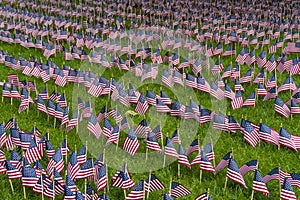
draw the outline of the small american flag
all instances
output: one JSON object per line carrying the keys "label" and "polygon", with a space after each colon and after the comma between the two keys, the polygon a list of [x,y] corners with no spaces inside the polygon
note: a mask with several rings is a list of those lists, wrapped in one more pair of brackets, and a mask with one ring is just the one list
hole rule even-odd
{"label": "small american flag", "polygon": [[269,196],[269,192],[265,182],[264,182],[262,177],[258,169],[255,170],[255,171],[253,183],[252,190],[257,191],[255,192],[260,192],[267,196]]}
{"label": "small american flag", "polygon": [[238,166],[236,162],[233,158],[230,158],[229,161],[227,171],[226,177],[240,184],[246,188],[248,187],[246,185],[244,179],[239,170]]}
{"label": "small american flag", "polygon": [[140,146],[139,142],[133,129],[131,128],[128,133],[123,144],[123,149],[131,155],[135,155],[138,150]]}
{"label": "small american flag", "polygon": [[176,198],[191,194],[191,191],[186,188],[186,187],[181,184],[177,182],[171,182],[171,190],[170,192],[171,196],[175,197]]}
{"label": "small american flag", "polygon": [[284,180],[284,182],[282,186],[280,194],[280,198],[284,200],[297,200],[297,198],[294,192],[291,184],[288,178],[286,177]]}

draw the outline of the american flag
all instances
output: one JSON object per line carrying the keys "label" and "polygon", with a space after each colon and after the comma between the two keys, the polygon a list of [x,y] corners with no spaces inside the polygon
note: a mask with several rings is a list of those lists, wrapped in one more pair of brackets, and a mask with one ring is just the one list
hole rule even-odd
{"label": "american flag", "polygon": [[225,155],[218,164],[215,168],[215,170],[216,172],[221,170],[225,168],[227,165],[228,167],[229,160],[231,156],[232,152],[231,151],[226,154]]}
{"label": "american flag", "polygon": [[133,129],[131,128],[128,133],[124,141],[123,146],[122,148],[131,155],[135,155],[138,150],[140,146],[139,142]]}
{"label": "american flag", "polygon": [[197,89],[200,91],[210,93],[211,88],[210,87],[209,83],[201,76],[199,75],[197,78]]}
{"label": "american flag", "polygon": [[284,146],[291,149],[295,151],[297,151],[297,149],[294,141],[290,133],[285,129],[281,127],[280,129],[279,136],[279,145]]}
{"label": "american flag", "polygon": [[21,96],[18,91],[15,85],[13,83],[11,86],[11,98],[21,98]]}
{"label": "american flag", "polygon": [[62,157],[61,150],[59,147],[48,163],[47,170],[49,174],[52,174],[53,173],[53,169],[56,168],[59,173],[64,169],[64,162]]}
{"label": "american flag", "polygon": [[262,177],[258,169],[255,170],[255,171],[253,183],[252,190],[257,191],[255,192],[260,192],[267,196],[269,196],[269,192],[265,182],[264,182]]}
{"label": "american flag", "polygon": [[200,113],[199,122],[202,124],[208,122],[210,122],[212,120],[212,116],[210,115],[212,115],[212,111],[204,108],[202,108],[200,109]]}
{"label": "american flag", "polygon": [[92,158],[90,158],[86,160],[87,161],[83,163],[79,171],[76,176],[76,179],[82,179],[94,176],[94,170],[95,170],[92,164],[93,164]]}
{"label": "american flag", "polygon": [[284,117],[288,118],[290,115],[290,110],[281,99],[277,96],[276,97],[274,107],[274,111],[279,114],[283,116]]}
{"label": "american flag", "polygon": [[151,130],[146,119],[143,119],[138,125],[135,129],[135,133],[138,135],[140,135],[144,137],[146,137],[149,131]]}
{"label": "american flag", "polygon": [[69,131],[78,125],[78,117],[79,111],[77,110],[75,110],[71,119],[69,120],[66,130]]}
{"label": "american flag", "polygon": [[246,188],[248,187],[246,185],[244,179],[239,170],[238,166],[236,162],[233,158],[230,158],[229,161],[227,171],[226,177],[240,184]]}
{"label": "american flag", "polygon": [[224,92],[218,87],[216,83],[212,82],[211,81],[210,88],[210,95],[219,100],[223,100],[224,98]]}
{"label": "american flag", "polygon": [[191,166],[187,157],[187,155],[186,155],[182,145],[180,144],[179,143],[178,158],[178,164],[181,164],[186,166],[189,167]]}
{"label": "american flag", "polygon": [[113,128],[109,119],[108,118],[104,118],[103,125],[103,135],[107,138],[109,138],[113,130]]}
{"label": "american flag", "polygon": [[164,153],[165,155],[173,157],[178,158],[178,154],[175,148],[171,139],[167,137],[166,136],[166,141],[165,145],[166,144],[164,149]]}
{"label": "american flag", "polygon": [[102,165],[102,166],[98,168],[97,179],[97,191],[99,191],[105,188],[107,185],[108,180],[106,168],[106,164]]}
{"label": "american flag", "polygon": [[202,170],[210,172],[215,173],[215,170],[212,164],[206,154],[206,152],[202,151],[201,152],[201,156],[199,164],[200,164],[200,170]]}
{"label": "american flag", "polygon": [[156,139],[154,134],[153,133],[149,131],[148,134],[146,141],[146,148],[150,149],[155,151],[162,152],[161,148],[157,141],[157,139]]}
{"label": "american flag", "polygon": [[244,139],[253,147],[254,147],[258,144],[259,140],[259,134],[257,129],[256,131],[256,127],[251,122],[247,120],[243,120],[241,124],[241,130],[244,135]]}
{"label": "american flag", "polygon": [[300,108],[296,102],[292,99],[290,100],[291,108],[290,112],[291,111],[290,113],[293,114],[300,114]]}
{"label": "american flag", "polygon": [[259,136],[261,141],[262,140],[265,142],[270,142],[275,145],[278,146],[279,144],[279,134],[274,130],[267,125],[263,123],[260,123],[259,133],[261,134]]}
{"label": "american flag", "polygon": [[250,171],[255,171],[257,168],[257,164],[258,164],[257,160],[252,160],[246,163],[241,167],[239,169],[241,175],[243,176]]}
{"label": "american flag", "polygon": [[80,166],[77,159],[76,151],[74,150],[72,153],[68,163],[68,173],[71,179],[73,180],[75,179],[77,175],[80,170]]}
{"label": "american flag", "polygon": [[[91,114],[88,124],[87,128],[89,131],[90,132],[98,139],[102,133],[102,130],[97,120],[96,116],[92,113]],[[70,125],[70,122],[69,123]]]}
{"label": "american flag", "polygon": [[76,198],[75,194],[77,193],[74,194],[71,190],[66,184],[64,187],[64,199],[67,199],[65,200],[70,199],[75,199]]}
{"label": "american flag", "polygon": [[177,129],[173,132],[172,137],[171,139],[173,144],[178,143],[180,142],[179,135],[179,130]]}
{"label": "american flag", "polygon": [[280,171],[279,168],[275,168],[271,170],[268,174],[263,177],[263,182],[266,183],[267,183],[272,180],[280,180],[279,173],[280,175]]}
{"label": "american flag", "polygon": [[254,73],[254,69],[255,68],[251,67],[250,68],[240,80],[240,83],[246,83],[251,81],[253,77]]}
{"label": "american flag", "polygon": [[156,111],[159,113],[168,113],[170,112],[170,108],[159,98],[156,98],[156,103],[155,108],[156,106]]}
{"label": "american flag", "polygon": [[6,160],[5,161],[6,171],[7,169],[6,174],[7,174],[9,179],[11,180],[20,179],[22,178],[22,174],[19,169],[18,169],[14,166],[12,165],[10,161]]}
{"label": "american flag", "polygon": [[282,91],[291,90],[293,91],[297,89],[297,88],[292,77],[289,75],[288,76],[283,83],[278,89],[278,93]]}
{"label": "american flag", "polygon": [[186,187],[181,184],[177,182],[173,182],[175,181],[171,182],[171,188],[170,195],[176,198],[191,194],[191,191],[186,188]]}
{"label": "american flag", "polygon": [[29,146],[27,150],[24,155],[24,157],[28,162],[29,164],[34,162],[35,161],[37,160],[35,159],[41,159],[42,157],[42,156],[39,151],[37,144],[36,146],[35,138],[32,138]]}
{"label": "american flag", "polygon": [[41,111],[45,113],[48,114],[47,108],[44,102],[44,101],[40,95],[38,95],[37,100],[37,108],[40,112]]}
{"label": "american flag", "polygon": [[187,156],[194,152],[199,152],[200,146],[199,148],[199,143],[198,139],[195,139],[190,145],[187,150],[186,153]]}
{"label": "american flag", "polygon": [[267,94],[267,90],[265,89],[263,84],[262,83],[258,83],[257,95],[260,96],[266,96]]}
{"label": "american flag", "polygon": [[255,91],[251,93],[244,102],[243,105],[244,106],[255,106],[256,98],[256,92]]}
{"label": "american flag", "polygon": [[145,190],[144,186],[145,188],[144,180],[141,180],[133,189],[128,195],[125,199],[126,200],[141,200],[145,198]]}
{"label": "american flag", "polygon": [[38,181],[38,177],[36,176],[36,172],[33,167],[27,166],[23,166],[22,169],[22,186],[25,187],[34,187],[37,181]]}
{"label": "american flag", "polygon": [[224,115],[221,113],[219,114],[214,114],[213,119],[213,128],[218,130],[225,131],[229,128],[228,127],[227,121],[228,122]]}
{"label": "american flag", "polygon": [[11,94],[8,88],[8,83],[4,82],[3,84],[2,97],[5,97],[10,98],[11,96]]}
{"label": "american flag", "polygon": [[238,90],[236,94],[234,99],[231,101],[231,105],[233,109],[241,108],[243,105],[243,98],[241,90]]}
{"label": "american flag", "polygon": [[136,106],[135,111],[142,115],[145,114],[149,107],[148,102],[147,102],[145,97],[143,93],[142,92],[139,98]]}
{"label": "american flag", "polygon": [[228,65],[225,69],[222,75],[222,78],[226,78],[231,76],[231,65]]}
{"label": "american flag", "polygon": [[195,200],[212,200],[212,199],[208,192],[204,192],[206,193],[203,193],[196,197]]}
{"label": "american flag", "polygon": [[298,173],[291,173],[290,176],[291,176],[291,180],[290,181],[292,186],[295,186],[300,187],[300,174]]}
{"label": "american flag", "polygon": [[106,145],[108,145],[112,143],[118,144],[119,138],[120,128],[118,124],[116,124],[112,131],[112,132],[106,143]]}
{"label": "american flag", "polygon": [[284,200],[297,200],[297,198],[294,192],[291,184],[288,178],[286,177],[284,180],[282,187],[281,186],[280,198]]}
{"label": "american flag", "polygon": [[277,87],[276,75],[274,71],[273,71],[266,84],[266,88],[272,88]]}
{"label": "american flag", "polygon": [[162,183],[154,174],[150,174],[150,175],[145,181],[145,191],[147,192],[151,192],[159,190],[166,188],[165,187]]}

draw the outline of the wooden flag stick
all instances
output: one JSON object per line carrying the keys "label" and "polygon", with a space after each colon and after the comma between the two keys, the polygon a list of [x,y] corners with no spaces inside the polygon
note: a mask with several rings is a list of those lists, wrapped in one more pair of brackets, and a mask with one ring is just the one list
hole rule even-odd
{"label": "wooden flag stick", "polygon": [[200,179],[200,185],[202,181],[202,170],[200,168],[200,177],[199,181]]}
{"label": "wooden flag stick", "polygon": [[9,178],[9,181],[11,188],[13,195],[14,193],[14,188],[11,180]]}
{"label": "wooden flag stick", "polygon": [[[214,147],[211,136],[210,138],[211,142],[212,151],[214,154]],[[215,155],[213,158],[213,166],[215,167],[216,166],[215,159]],[[199,143],[199,145],[200,145],[200,144]]]}
{"label": "wooden flag stick", "polygon": [[[151,180],[151,170],[150,168],[148,180],[149,184],[148,182],[147,195],[147,199],[149,199],[150,192]],[[145,182],[146,182],[146,181],[145,180]]]}
{"label": "wooden flag stick", "polygon": [[42,198],[42,200],[44,200],[44,191],[42,190],[44,190],[43,186],[44,188],[43,184],[42,171],[40,172],[41,184],[41,188],[42,186],[41,190],[42,194],[41,192]]}
{"label": "wooden flag stick", "polygon": [[86,200],[87,194],[86,196],[87,184],[87,179],[85,177],[84,184],[84,200]]}
{"label": "wooden flag stick", "polygon": [[169,192],[170,196],[171,194],[172,182],[172,176],[170,179]]}

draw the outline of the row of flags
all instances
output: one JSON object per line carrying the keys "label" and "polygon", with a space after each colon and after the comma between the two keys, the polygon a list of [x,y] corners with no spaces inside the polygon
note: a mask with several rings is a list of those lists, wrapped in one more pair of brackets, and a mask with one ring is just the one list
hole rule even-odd
{"label": "row of flags", "polygon": [[[23,187],[31,188],[35,192],[53,199],[56,195],[63,194],[63,199],[103,199],[108,200],[109,198],[105,192],[107,192],[108,179],[107,166],[104,160],[104,153],[99,156],[94,163],[92,158],[87,158],[87,144],[82,147],[78,153],[75,148],[70,155],[71,148],[69,148],[66,137],[62,142],[60,146],[55,151],[49,139],[49,133],[43,134],[35,125],[30,132],[25,132],[18,127],[17,121],[13,118],[4,125],[4,122],[0,124],[1,137],[1,141],[3,141],[2,135],[5,135],[6,129],[10,129],[11,142],[14,148],[10,150],[10,156],[4,150],[0,149],[0,173],[6,173],[10,181],[13,180],[21,179]],[[146,194],[166,188],[161,181],[151,172],[148,178],[137,183],[133,181],[125,163],[122,167],[122,169],[117,171],[111,180],[111,185],[115,187],[119,187],[124,190],[128,190],[132,189],[125,199],[144,199]],[[178,182],[170,181],[170,191],[164,195],[176,198],[191,194],[190,190]],[[76,181],[85,179],[85,191],[81,192],[76,185]],[[195,199],[201,199],[210,195],[205,192]],[[97,188],[95,191],[87,181],[96,183]],[[104,194],[98,196],[98,192],[104,190]],[[23,156],[20,156],[17,151],[23,151]],[[48,167],[44,168],[42,163],[46,163]],[[65,169],[65,179],[62,175]],[[19,138],[15,137],[19,134]],[[7,156],[11,159],[6,159]],[[44,155],[46,152],[47,156]]]}
{"label": "row of flags", "polygon": [[[150,104],[151,105],[155,106],[157,111],[164,113],[169,113],[173,116],[179,116],[185,119],[195,119],[201,123],[204,123],[213,119],[215,114],[210,111],[200,107],[192,100],[190,102],[190,106],[183,105],[177,99],[173,104],[169,97],[162,91],[161,92],[160,96],[150,91],[147,91],[146,96],[140,93],[131,85],[130,87],[131,89],[127,92],[133,97],[128,97],[125,92],[125,97],[120,95],[124,94],[124,89],[122,85],[118,85],[117,82],[113,83],[115,87],[111,87],[109,80],[107,88],[115,88],[111,96],[113,99],[118,100],[125,105],[130,105],[127,103],[132,103],[136,104],[135,110],[139,113],[144,114],[148,109]],[[55,97],[58,102],[55,106],[52,101],[52,99],[48,102],[49,114],[56,117],[61,120],[63,125],[68,123],[68,107],[64,110],[61,108],[66,106],[66,102],[64,96]],[[34,103],[32,99],[28,95],[27,89],[22,88],[21,97],[21,103],[19,107],[19,112],[20,112],[28,108],[29,102]],[[280,114],[285,115],[290,114],[289,110],[279,97],[276,97],[275,102],[275,106],[274,110]],[[90,121],[90,130],[95,136],[100,137],[101,129],[97,125],[96,121],[91,118]],[[41,95],[37,97],[39,110],[48,114],[48,112],[44,102],[43,96],[45,96],[45,88]],[[256,131],[252,132],[251,129],[248,129],[249,134],[246,134],[252,136],[254,133],[255,142],[250,142],[251,146],[255,146],[259,140],[259,135],[254,132],[258,132],[258,128],[256,128]],[[75,127],[78,122],[73,118],[75,120],[70,120],[70,129]],[[219,123],[226,128],[220,128],[226,130],[228,125],[225,122],[225,117],[223,117],[223,123]],[[4,89],[3,95],[10,93],[6,89],[6,84],[3,85]],[[14,77],[14,79],[10,78],[12,82],[18,82],[15,76],[10,75],[9,77]],[[274,138],[276,142],[274,144],[278,145],[278,137]],[[291,103],[292,105],[296,105],[294,100],[292,98]],[[291,78],[289,76],[285,82],[290,82]],[[78,114],[76,113],[73,115],[78,119]],[[279,88],[285,88],[285,83],[284,85]],[[237,98],[232,101],[234,103]],[[86,115],[90,116],[90,112]],[[87,108],[90,106],[88,104]]]}
{"label": "row of flags", "polygon": [[[224,84],[221,78],[216,82],[208,83],[201,74],[196,77],[190,74],[180,73],[177,68],[168,70],[164,70],[162,76],[162,82],[167,86],[172,87],[174,83],[181,85],[185,85],[198,90],[209,93],[213,97],[221,100],[225,97],[232,100],[230,105],[235,109],[246,106],[255,106],[257,96],[263,96],[265,101],[275,97],[275,102],[274,111],[288,118],[292,114],[299,114],[299,106],[297,105],[299,102],[299,90],[294,82],[293,78],[289,75],[285,80],[281,86],[277,88],[276,73],[273,72],[265,85],[270,90],[268,91],[261,82],[264,82],[265,72],[263,68],[255,78],[254,83],[258,83],[258,87],[256,91],[252,92],[244,102],[241,90],[245,90],[244,89],[239,81],[235,79],[234,89],[236,93],[233,92],[228,83]],[[55,83],[63,87],[68,82],[78,82],[83,84],[90,89],[88,89],[88,93],[96,97],[110,93],[115,88],[114,79],[111,82],[102,76],[98,81],[94,79],[98,78],[91,72],[86,73],[74,70],[72,70],[69,66],[65,66],[64,70],[57,68],[52,69],[52,76],[55,80]],[[150,76],[148,71],[143,70],[140,74],[135,71],[136,76],[141,76],[143,80],[150,78],[156,78],[158,71],[158,69],[152,66],[144,65],[150,67]],[[284,104],[281,99],[277,96],[278,92],[286,91],[291,89],[292,95],[290,100]],[[242,79],[248,76],[253,76],[253,69],[249,69],[248,71]],[[169,112],[167,106],[162,104],[162,112]],[[7,88],[5,87],[4,97],[9,97],[10,94]],[[19,81],[9,77],[10,81],[15,84],[19,84]],[[44,65],[37,61],[31,61],[39,66]],[[140,113],[143,113],[145,108],[137,109]],[[50,80],[50,71],[48,70],[47,80]],[[125,99],[122,104],[127,105],[129,104]],[[7,66],[13,67],[9,64],[5,62]],[[243,83],[251,80],[250,78],[246,81],[242,81]],[[292,107],[288,109],[287,104]],[[9,56],[6,54],[5,59]],[[42,70],[40,74],[44,74]],[[26,61],[23,57],[23,61],[26,62]],[[50,64],[55,66],[55,64],[50,63]],[[238,66],[234,68],[240,68]],[[67,76],[64,74],[70,74]],[[12,90],[15,90],[13,86]],[[225,88],[222,91],[221,88]]]}
{"label": "row of flags", "polygon": [[[75,183],[78,180],[88,178],[89,181],[95,181],[97,186],[97,190],[93,190],[93,195],[97,196],[97,191],[100,191],[107,187],[108,182],[107,171],[107,167],[104,160],[104,154],[101,154],[94,163],[92,158],[87,158],[87,147],[85,144],[78,153],[74,150],[69,156],[70,149],[65,138],[60,145],[55,151],[49,139],[49,134],[42,135],[42,133],[36,126],[28,133],[20,129],[15,119],[11,119],[5,125],[4,122],[0,124],[0,131],[5,133],[5,127],[10,129],[14,149],[10,151],[10,159],[6,159],[6,154],[2,149],[0,152],[0,165],[1,173],[7,173],[9,180],[22,179],[22,186],[32,188],[34,192],[40,193],[52,199],[53,195],[63,194],[73,199],[80,199],[75,195],[91,195],[90,192],[81,193]],[[257,192],[261,192],[268,196],[269,192],[266,185],[269,181],[274,180],[280,181],[282,188],[280,195],[281,198],[285,199],[285,195],[290,195],[290,199],[297,199],[293,191],[292,186],[300,187],[300,175],[296,173],[288,173],[279,168],[275,168],[262,177],[258,169],[258,160],[252,160],[246,163],[239,168],[233,156],[232,150],[225,155],[214,169],[214,171],[209,171],[207,163],[210,159],[201,151],[200,171],[202,170],[214,173],[224,169],[227,165],[227,172],[226,177],[238,183],[247,188],[244,179],[245,174],[251,171],[254,172],[254,177],[252,189]],[[125,190],[133,189],[125,199],[142,199],[146,193],[148,193],[165,188],[161,181],[151,172],[147,179],[136,184],[133,181],[125,163],[120,171],[119,169],[112,179],[112,186],[121,188]],[[170,181],[170,191],[168,195],[175,198],[191,194],[190,190],[178,182]],[[209,196],[208,193],[205,193],[195,198],[200,199]],[[20,156],[15,149],[20,149],[24,152],[24,156]],[[62,178],[61,174],[66,167],[66,179]],[[41,163],[47,159],[47,167],[45,170]],[[68,162],[63,159],[64,156],[69,157]],[[15,137],[17,132],[19,135],[19,140]],[[45,151],[48,158],[45,159]],[[45,190],[43,194],[40,190]],[[89,188],[91,186],[85,185]]]}

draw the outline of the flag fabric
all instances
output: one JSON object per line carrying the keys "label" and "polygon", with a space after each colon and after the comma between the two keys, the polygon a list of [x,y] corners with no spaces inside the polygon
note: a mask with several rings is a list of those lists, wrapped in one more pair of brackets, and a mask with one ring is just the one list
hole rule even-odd
{"label": "flag fabric", "polygon": [[176,198],[191,194],[191,191],[186,188],[186,187],[181,184],[177,182],[173,182],[175,181],[171,182],[171,188],[170,195]]}
{"label": "flag fabric", "polygon": [[297,198],[294,192],[291,184],[288,178],[286,178],[288,177],[284,178],[284,180],[283,184],[281,188],[280,194],[280,198],[284,200],[297,200]]}
{"label": "flag fabric", "polygon": [[146,141],[146,148],[156,151],[157,151],[161,153],[162,151],[160,145],[159,145],[155,136],[152,132],[149,131],[148,134]]}
{"label": "flag fabric", "polygon": [[179,143],[178,158],[178,164],[181,164],[186,166],[190,168],[191,164],[190,164],[186,154],[185,153],[185,152],[182,145],[180,144]]}
{"label": "flag fabric", "polygon": [[73,180],[75,179],[77,175],[80,170],[80,166],[77,159],[76,151],[74,150],[72,153],[68,163],[68,173],[69,177]]}
{"label": "flag fabric", "polygon": [[257,168],[257,162],[258,164],[257,160],[252,160],[248,162],[243,165],[243,166],[239,168],[239,170],[242,176],[246,176],[244,175],[250,171],[255,171]]}
{"label": "flag fabric", "polygon": [[149,107],[148,102],[147,102],[145,97],[143,93],[142,92],[139,98],[136,106],[135,111],[142,115],[145,114]]}
{"label": "flag fabric", "polygon": [[244,179],[239,170],[238,166],[236,162],[233,158],[230,158],[229,161],[227,171],[226,177],[227,177],[235,182],[236,182],[242,185],[243,187],[247,188],[247,187],[245,183]]}
{"label": "flag fabric", "polygon": [[106,169],[106,164],[103,165],[98,168],[97,179],[97,191],[99,191],[103,189],[107,186],[108,179]]}
{"label": "flag fabric", "polygon": [[125,199],[126,200],[141,200],[145,198],[144,184],[144,180],[141,180],[133,189],[128,195]]}
{"label": "flag fabric", "polygon": [[195,139],[190,145],[186,151],[186,155],[188,156],[192,153],[194,152],[198,152],[200,148],[199,146],[199,142],[198,139]]}
{"label": "flag fabric", "polygon": [[[98,140],[103,131],[102,130],[97,120],[96,116],[92,113],[91,113],[87,128],[91,134],[92,133]],[[69,123],[70,125],[70,122]]]}
{"label": "flag fabric", "polygon": [[251,93],[250,94],[243,103],[243,106],[255,106],[256,98],[256,92],[255,91]]}
{"label": "flag fabric", "polygon": [[238,90],[236,94],[234,99],[231,101],[231,105],[233,109],[241,108],[243,105],[243,98],[241,90]]}
{"label": "flag fabric", "polygon": [[32,187],[33,188],[38,180],[37,175],[36,177],[36,172],[32,167],[28,166],[23,166],[22,169],[22,186],[28,187]]}
{"label": "flag fabric", "polygon": [[212,200],[212,198],[208,192],[204,192],[206,193],[203,193],[196,197],[195,200]]}
{"label": "flag fabric", "polygon": [[280,98],[277,96],[276,95],[274,107],[274,111],[284,117],[288,118],[290,115],[290,110],[281,99],[282,98]]}
{"label": "flag fabric", "polygon": [[232,152],[231,151],[226,154],[225,155],[218,164],[215,168],[215,171],[219,171],[223,169],[227,166],[228,166],[228,165],[230,158]]}
{"label": "flag fabric", "polygon": [[212,164],[204,151],[201,151],[200,167],[200,170],[202,170],[210,172],[215,173],[215,170]]}
{"label": "flag fabric", "polygon": [[285,129],[281,127],[280,129],[279,136],[279,145],[284,146],[291,149],[295,151],[297,151],[297,149],[294,141],[290,133]]}
{"label": "flag fabric", "polygon": [[131,128],[127,134],[125,139],[123,143],[123,147],[122,148],[131,155],[135,155],[138,150],[140,146],[139,142],[133,129]]}
{"label": "flag fabric", "polygon": [[60,173],[64,168],[64,162],[62,157],[61,150],[62,149],[58,148],[55,153],[52,157],[48,163],[47,169],[48,173],[48,174],[52,174],[53,173],[53,169],[56,168],[56,170]]}
{"label": "flag fabric", "polygon": [[164,154],[168,156],[175,157],[173,158],[178,158],[178,154],[173,144],[172,140],[168,137],[166,137],[166,140],[164,150]]}
{"label": "flag fabric", "polygon": [[252,190],[257,191],[255,192],[260,192],[267,196],[269,196],[269,192],[265,182],[264,182],[262,177],[258,169],[255,170],[255,171],[253,183]]}
{"label": "flag fabric", "polygon": [[145,192],[151,192],[164,189],[165,187],[159,179],[153,174],[151,174],[145,181]]}
{"label": "flag fabric", "polygon": [[260,123],[259,134],[260,140],[263,140],[265,142],[269,142],[277,146],[279,145],[279,135],[275,130],[271,128],[267,125],[263,123]]}
{"label": "flag fabric", "polygon": [[244,137],[244,138],[246,141],[247,142],[253,147],[254,147],[258,144],[259,140],[259,134],[257,130],[255,128],[252,123],[247,120],[246,119],[242,125],[241,125],[243,128],[242,133],[243,131]]}

